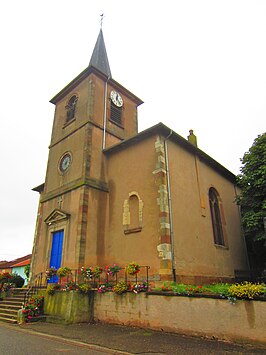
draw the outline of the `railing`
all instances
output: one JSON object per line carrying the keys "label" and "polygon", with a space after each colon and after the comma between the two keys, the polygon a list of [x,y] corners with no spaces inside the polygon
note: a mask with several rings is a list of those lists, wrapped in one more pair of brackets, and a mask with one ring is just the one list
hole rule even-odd
{"label": "railing", "polygon": [[120,281],[124,280],[128,283],[135,283],[144,282],[149,283],[149,272],[150,266],[140,266],[140,272],[132,276],[128,275],[124,269],[122,269],[117,273],[113,276],[108,275],[104,272],[98,277],[93,277],[89,280],[82,275],[80,269],[72,269],[70,274],[66,276],[57,278],[59,280],[53,283],[52,277],[47,283],[52,283],[65,284],[71,282],[77,284],[81,283],[85,281],[90,284],[95,288],[98,288],[102,284],[108,283],[114,286]]}
{"label": "railing", "polygon": [[58,277],[57,281],[54,282],[52,278],[48,279],[45,272],[41,272],[34,276],[30,283],[30,287],[24,296],[23,307],[29,301],[30,297],[36,294],[41,288],[46,288],[48,283],[52,283],[56,283],[61,285],[66,284],[71,282],[75,284],[81,283],[85,281],[90,284],[93,288],[97,288],[103,284],[108,284],[111,286],[115,286],[119,281],[124,281],[128,284],[137,284],[141,282],[149,283],[149,266],[140,266],[140,272],[134,275],[128,275],[125,269],[121,269],[119,272],[112,276],[108,275],[103,272],[100,276],[96,278],[94,277],[89,280],[85,278],[81,273],[81,269],[72,269],[70,274],[64,277]]}
{"label": "railing", "polygon": [[47,281],[46,274],[42,272],[34,276],[30,283],[28,291],[26,292],[24,296],[23,306],[24,308],[26,304],[31,296],[37,294],[38,290],[47,286]]}

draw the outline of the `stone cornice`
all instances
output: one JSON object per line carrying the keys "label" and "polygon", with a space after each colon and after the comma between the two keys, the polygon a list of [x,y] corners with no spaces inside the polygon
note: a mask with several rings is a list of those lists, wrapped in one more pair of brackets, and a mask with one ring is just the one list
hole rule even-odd
{"label": "stone cornice", "polygon": [[104,192],[109,192],[109,187],[107,183],[100,180],[95,179],[91,178],[86,178],[88,179],[84,180],[79,179],[72,182],[66,185],[47,193],[44,193],[41,198],[40,202],[42,203],[55,198],[62,195],[84,186],[88,188],[91,188],[103,191]]}

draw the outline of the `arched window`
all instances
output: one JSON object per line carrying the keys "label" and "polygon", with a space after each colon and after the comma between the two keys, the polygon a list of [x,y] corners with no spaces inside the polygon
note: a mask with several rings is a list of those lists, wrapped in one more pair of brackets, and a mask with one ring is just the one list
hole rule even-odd
{"label": "arched window", "polygon": [[139,218],[139,200],[137,196],[135,195],[131,195],[129,199],[129,203],[130,219],[130,224],[129,228],[132,229],[138,228],[140,227]]}
{"label": "arched window", "polygon": [[210,188],[209,191],[209,200],[210,208],[212,223],[214,239],[215,244],[224,246],[225,245],[223,231],[221,217],[219,202],[219,197],[218,193],[214,188]]}
{"label": "arched window", "polygon": [[135,191],[134,191],[130,193],[129,192],[128,200],[127,198],[124,202],[123,211],[123,221],[124,233],[127,234],[138,232],[142,231],[143,209],[143,202],[140,198],[139,194]]}
{"label": "arched window", "polygon": [[76,104],[77,104],[78,97],[75,95],[73,95],[70,99],[67,105],[66,106],[67,113],[66,122],[70,121],[71,120],[75,117]]}

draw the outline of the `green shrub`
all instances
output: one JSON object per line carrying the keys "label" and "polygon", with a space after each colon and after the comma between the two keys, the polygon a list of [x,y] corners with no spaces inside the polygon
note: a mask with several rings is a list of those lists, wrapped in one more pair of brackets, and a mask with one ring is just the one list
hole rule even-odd
{"label": "green shrub", "polygon": [[34,317],[38,317],[41,314],[43,314],[43,310],[44,298],[45,297],[41,296],[36,295],[38,296],[33,296],[26,304],[22,311],[25,316],[26,320],[29,320]]}
{"label": "green shrub", "polygon": [[29,264],[25,266],[24,269],[24,274],[26,275],[27,279],[29,278],[30,268],[30,264]]}
{"label": "green shrub", "polygon": [[241,299],[252,299],[257,296],[262,295],[265,293],[265,285],[263,284],[254,284],[250,282],[243,282],[245,283],[238,284],[234,284],[229,287],[228,291],[230,295]]}
{"label": "green shrub", "polygon": [[11,275],[11,279],[10,277],[9,282],[14,284],[16,286],[14,287],[21,288],[24,284],[25,280],[21,276],[16,273],[12,273]]}

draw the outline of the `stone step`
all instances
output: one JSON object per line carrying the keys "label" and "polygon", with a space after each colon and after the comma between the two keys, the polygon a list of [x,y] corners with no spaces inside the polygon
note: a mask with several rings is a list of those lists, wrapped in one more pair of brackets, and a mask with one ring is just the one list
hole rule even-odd
{"label": "stone step", "polygon": [[14,324],[17,323],[17,320],[13,318],[6,317],[0,316],[0,321]]}
{"label": "stone step", "polygon": [[0,302],[0,307],[6,308],[10,308],[14,309],[21,308],[23,306],[23,302],[14,302],[2,301],[4,302]]}
{"label": "stone step", "polygon": [[3,307],[2,308],[0,304],[0,314],[3,313],[13,314],[17,314],[18,310],[22,308],[16,309],[12,309]]}
{"label": "stone step", "polygon": [[5,312],[0,311],[0,317],[3,317],[13,319],[17,319],[17,312],[13,313]]}
{"label": "stone step", "polygon": [[7,301],[12,300],[16,301],[19,300],[24,300],[24,296],[16,296],[12,297],[11,296],[4,298],[3,301],[9,300]]}

